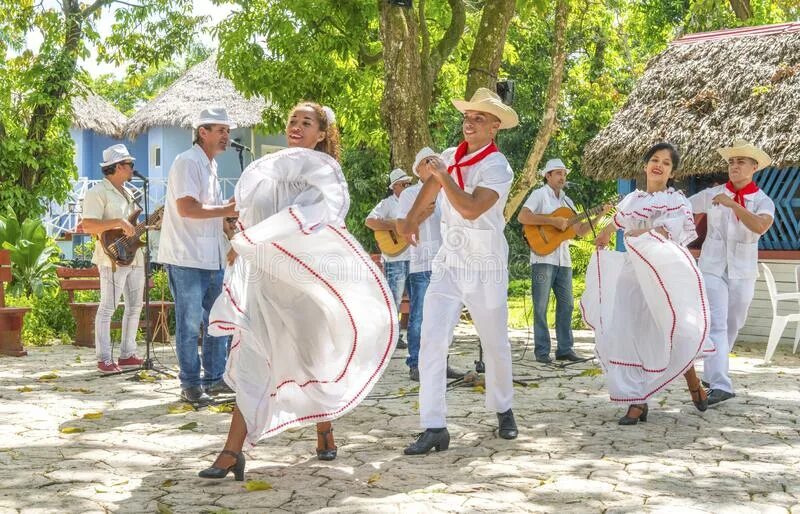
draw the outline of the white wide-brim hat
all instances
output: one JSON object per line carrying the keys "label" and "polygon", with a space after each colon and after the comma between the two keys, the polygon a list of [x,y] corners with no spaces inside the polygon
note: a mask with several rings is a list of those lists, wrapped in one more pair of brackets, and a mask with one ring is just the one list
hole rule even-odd
{"label": "white wide-brim hat", "polygon": [[102,155],[104,161],[100,163],[100,167],[103,168],[122,162],[130,161],[131,162],[135,161],[135,158],[131,156],[127,148],[124,144],[115,144],[103,150]]}
{"label": "white wide-brim hat", "polygon": [[553,171],[559,169],[564,169],[567,175],[569,173],[569,169],[565,165],[561,159],[551,159],[547,161],[547,162],[544,168],[539,171],[540,176],[545,176],[548,172]]}
{"label": "white wide-brim hat", "polygon": [[509,106],[503,103],[499,96],[495,93],[486,88],[479,88],[469,101],[463,100],[452,100],[453,105],[461,112],[470,111],[476,111],[489,113],[497,117],[501,121],[500,129],[507,129],[512,128],[518,125],[519,121],[517,113]]}
{"label": "white wide-brim hat", "polygon": [[718,152],[726,161],[734,157],[747,157],[757,161],[759,170],[768,167],[772,162],[772,158],[765,152],[748,141],[740,138],[735,140],[732,147],[724,147],[717,150]]}
{"label": "white wide-brim hat", "polygon": [[417,168],[419,165],[425,158],[438,155],[434,150],[429,147],[423,147],[416,155],[412,170],[415,176],[419,177],[419,172],[418,174]]}
{"label": "white wide-brim hat", "polygon": [[391,187],[395,184],[399,182],[405,182],[403,181],[411,182],[412,178],[407,175],[405,171],[399,168],[396,168],[390,172],[389,177],[390,182],[389,187]]}
{"label": "white wide-brim hat", "polygon": [[193,124],[193,128],[196,129],[203,125],[224,125],[231,129],[237,128],[237,125],[229,117],[225,108],[217,106],[213,106],[202,110],[197,120]]}

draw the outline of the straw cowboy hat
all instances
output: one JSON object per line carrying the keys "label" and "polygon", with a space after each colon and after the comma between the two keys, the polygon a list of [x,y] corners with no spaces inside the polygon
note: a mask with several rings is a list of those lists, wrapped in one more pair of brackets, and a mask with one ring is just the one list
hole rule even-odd
{"label": "straw cowboy hat", "polygon": [[398,168],[391,171],[389,178],[390,182],[389,187],[391,187],[399,182],[411,182],[412,178],[406,174],[404,170]]}
{"label": "straw cowboy hat", "polygon": [[757,161],[759,170],[764,168],[770,165],[772,161],[771,157],[765,152],[746,140],[742,139],[736,139],[731,147],[724,147],[717,150],[718,152],[726,161],[734,157],[747,157]]}
{"label": "straw cowboy hat", "polygon": [[417,169],[419,165],[425,158],[433,156],[439,156],[434,150],[429,147],[425,147],[419,151],[416,155],[414,163],[412,169],[413,175],[419,176]]}
{"label": "straw cowboy hat", "polygon": [[218,106],[211,106],[204,109],[201,112],[198,119],[194,123],[192,127],[196,129],[204,125],[225,125],[230,129],[234,129],[238,127],[229,117],[225,108]]}
{"label": "straw cowboy hat", "polygon": [[131,162],[135,161],[135,158],[131,156],[127,148],[124,144],[115,144],[103,150],[102,154],[103,160],[100,164],[101,169],[122,162]]}
{"label": "straw cowboy hat", "polygon": [[469,101],[463,100],[451,100],[456,109],[463,113],[468,110],[489,113],[497,117],[501,122],[500,129],[508,129],[517,126],[519,122],[517,114],[510,106],[504,104],[497,94],[485,88],[479,88]]}
{"label": "straw cowboy hat", "polygon": [[553,171],[559,169],[564,169],[567,175],[571,171],[567,168],[561,159],[551,159],[547,161],[547,162],[544,168],[539,171],[540,176],[545,176],[548,172]]}

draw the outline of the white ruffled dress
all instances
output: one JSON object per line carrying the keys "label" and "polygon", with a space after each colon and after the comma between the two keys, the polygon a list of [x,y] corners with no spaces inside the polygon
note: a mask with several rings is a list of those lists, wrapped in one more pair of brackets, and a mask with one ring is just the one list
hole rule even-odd
{"label": "white ruffled dress", "polygon": [[668,238],[653,229],[639,236],[625,238],[626,252],[599,250],[592,256],[586,275],[586,288],[580,302],[583,318],[595,332],[596,354],[604,371],[611,401],[627,404],[646,402],[689,368],[697,358],[714,351],[709,337],[709,308],[702,275],[686,246],[697,237],[690,203],[683,193],[669,189],[663,192],[649,193],[637,190],[629,194],[618,204],[614,222],[618,228],[627,232],[639,229],[663,227],[668,233]]}
{"label": "white ruffled dress", "polygon": [[234,191],[239,212],[240,232],[230,241],[239,258],[226,269],[223,290],[210,313],[209,330],[213,335],[234,335],[224,379],[236,392],[236,402],[247,424],[247,441],[250,445],[296,426],[335,419],[356,407],[380,378],[394,350],[398,336],[397,311],[383,275],[357,241],[345,230],[344,219],[349,207],[348,186],[337,162],[326,154],[307,149],[286,149],[254,161],[243,173]]}

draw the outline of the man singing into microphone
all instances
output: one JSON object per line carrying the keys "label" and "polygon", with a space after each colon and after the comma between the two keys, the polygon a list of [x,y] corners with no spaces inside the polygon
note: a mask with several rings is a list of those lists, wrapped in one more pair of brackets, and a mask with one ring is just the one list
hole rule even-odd
{"label": "man singing into microphone", "polygon": [[[542,256],[531,251],[532,298],[534,315],[534,336],[535,348],[534,352],[537,362],[544,363],[552,362],[550,355],[551,344],[547,318],[547,313],[550,291],[554,293],[556,304],[556,315],[555,322],[557,343],[556,360],[578,361],[582,359],[573,350],[573,336],[571,325],[574,302],[573,298],[572,265],[569,249],[570,241],[565,239],[553,253]],[[569,227],[567,218],[548,216],[560,207],[567,207],[573,211],[577,211],[573,202],[563,191],[569,171],[560,159],[550,159],[539,173],[543,177],[544,185],[532,192],[518,215],[518,221],[525,225],[550,225],[563,232]],[[579,237],[589,232],[591,225],[587,222],[581,222],[573,227]]]}
{"label": "man singing into microphone", "polygon": [[[143,361],[136,356],[136,344],[135,339],[142,307],[145,278],[142,248],[137,251],[133,262],[127,266],[116,265],[103,250],[101,244],[96,242],[92,262],[97,265],[100,278],[100,299],[95,321],[95,342],[98,372],[105,374],[119,372],[124,368],[139,368]],[[123,185],[132,178],[134,159],[124,144],[115,144],[102,152],[104,162],[100,164],[104,179],[87,192],[83,202],[83,213],[81,225],[85,232],[98,235],[107,230],[122,229],[127,237],[136,232],[127,219],[138,207],[131,192]],[[111,318],[117,306],[121,294],[124,299],[124,315],[122,323],[121,348],[118,362],[113,362],[110,331]]]}

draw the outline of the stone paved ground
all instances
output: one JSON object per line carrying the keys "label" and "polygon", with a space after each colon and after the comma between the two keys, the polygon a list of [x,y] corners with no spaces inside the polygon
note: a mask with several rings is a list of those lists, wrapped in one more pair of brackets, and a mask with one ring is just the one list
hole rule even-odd
{"label": "stone paved ground", "polygon": [[[405,457],[400,452],[417,431],[417,401],[399,352],[369,400],[334,425],[341,456],[331,463],[316,461],[314,427],[299,429],[264,441],[248,454],[247,479],[268,482],[270,490],[250,491],[231,479],[216,482],[197,479],[196,473],[211,462],[224,439],[230,415],[206,410],[172,413],[178,405],[178,381],[133,382],[128,375],[101,378],[94,372],[93,351],[66,346],[30,350],[28,358],[0,358],[0,513],[11,512],[496,512],[800,512],[800,447],[798,406],[800,402],[800,358],[780,347],[774,367],[760,367],[764,346],[738,347],[732,365],[740,396],[701,414],[691,406],[685,386],[678,382],[652,404],[649,422],[624,429],[615,423],[622,410],[608,402],[601,377],[593,374],[589,363],[562,369],[533,363],[525,332],[514,332],[515,374],[532,385],[516,388],[515,412],[521,431],[516,442],[496,438],[494,414],[485,412],[480,388],[462,387],[449,391],[451,450],[422,457]],[[475,357],[476,340],[469,326],[461,325],[451,361],[464,369]],[[589,333],[578,333],[578,350],[590,353]],[[84,414],[102,412],[101,419],[83,419]],[[53,370],[58,378],[41,380]],[[75,426],[84,432],[62,433]]]}

